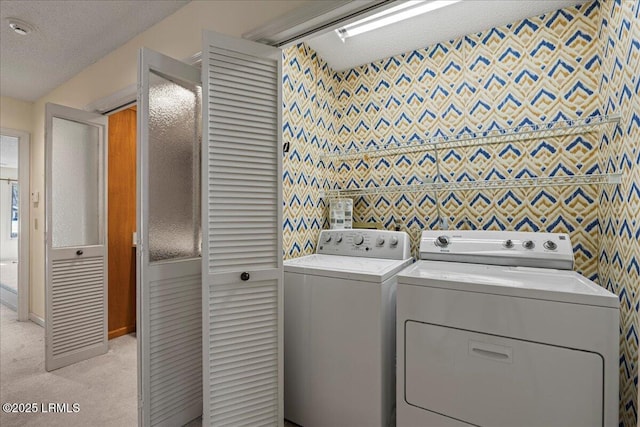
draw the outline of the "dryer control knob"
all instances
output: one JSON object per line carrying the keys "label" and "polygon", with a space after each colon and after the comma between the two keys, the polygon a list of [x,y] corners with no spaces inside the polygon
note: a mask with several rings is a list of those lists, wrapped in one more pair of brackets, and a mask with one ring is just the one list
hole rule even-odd
{"label": "dryer control knob", "polygon": [[332,240],[332,236],[329,234],[328,233],[325,237],[324,241],[327,243],[331,241]]}
{"label": "dryer control knob", "polygon": [[439,236],[436,240],[435,242],[436,246],[443,247],[443,248],[448,246],[449,244],[449,238],[446,236]]}
{"label": "dryer control knob", "polygon": [[396,236],[392,236],[390,239],[390,246],[393,247],[397,246],[398,242],[398,238]]}
{"label": "dryer control knob", "polygon": [[336,243],[341,243],[343,239],[343,235],[341,234],[339,235],[338,235],[336,239]]}
{"label": "dryer control knob", "polygon": [[385,242],[385,239],[382,237],[378,237],[376,240],[376,245],[379,246],[383,246]]}
{"label": "dryer control knob", "polygon": [[523,242],[523,247],[530,250],[534,248],[535,246],[534,242],[530,240],[528,240]]}
{"label": "dryer control knob", "polygon": [[356,246],[362,245],[364,241],[364,237],[361,235],[356,235],[353,241]]}
{"label": "dryer control knob", "polygon": [[557,248],[557,244],[554,242],[550,240],[547,240],[543,245],[545,249],[555,251]]}
{"label": "dryer control knob", "polygon": [[503,246],[506,248],[513,248],[514,245],[512,240],[510,238],[503,243]]}

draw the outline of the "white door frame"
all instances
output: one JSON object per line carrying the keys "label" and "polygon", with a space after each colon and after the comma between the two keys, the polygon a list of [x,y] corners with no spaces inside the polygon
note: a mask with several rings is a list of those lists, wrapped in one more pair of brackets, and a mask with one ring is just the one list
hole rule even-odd
{"label": "white door frame", "polygon": [[18,138],[19,142],[18,159],[19,164],[18,171],[19,195],[19,219],[18,252],[19,261],[18,266],[18,303],[17,312],[19,321],[25,321],[29,320],[30,310],[30,267],[29,263],[30,257],[30,171],[30,136],[28,132],[6,128],[0,128],[0,134],[8,136]]}

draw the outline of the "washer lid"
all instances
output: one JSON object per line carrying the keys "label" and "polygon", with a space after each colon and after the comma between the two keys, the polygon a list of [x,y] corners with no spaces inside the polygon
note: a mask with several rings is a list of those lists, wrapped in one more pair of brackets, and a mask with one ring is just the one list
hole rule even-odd
{"label": "washer lid", "polygon": [[571,271],[540,268],[499,266],[476,264],[444,262],[436,261],[420,261],[398,274],[398,283],[412,285],[509,296],[618,308],[619,301],[617,296],[576,272]]}
{"label": "washer lid", "polygon": [[413,259],[399,260],[354,257],[350,256],[341,256],[317,254],[316,254],[288,260],[284,262],[284,272],[297,273],[328,277],[339,278],[372,282],[383,282],[397,273],[404,268],[412,263]]}

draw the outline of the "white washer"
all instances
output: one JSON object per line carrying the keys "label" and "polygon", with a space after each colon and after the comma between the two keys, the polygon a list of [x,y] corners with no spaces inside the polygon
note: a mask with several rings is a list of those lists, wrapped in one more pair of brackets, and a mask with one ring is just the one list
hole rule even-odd
{"label": "white washer", "polygon": [[569,237],[564,234],[476,231],[424,231],[420,245],[421,260],[398,275],[397,302],[397,427],[460,426],[617,426],[618,405],[619,303],[615,295],[573,271],[573,253]]}
{"label": "white washer", "polygon": [[284,265],[285,274],[284,399],[285,419],[305,427],[385,427],[390,424],[395,400],[395,300],[396,274],[413,262],[409,248],[409,238],[406,233],[374,230],[326,230],[321,232],[316,254],[286,261]]}

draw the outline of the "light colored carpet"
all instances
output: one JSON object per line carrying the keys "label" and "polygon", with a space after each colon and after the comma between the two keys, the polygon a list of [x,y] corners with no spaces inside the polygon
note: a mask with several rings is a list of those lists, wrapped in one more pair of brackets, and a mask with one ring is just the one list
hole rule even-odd
{"label": "light colored carpet", "polygon": [[[202,418],[200,417],[186,424],[184,427],[201,427],[202,425]],[[296,424],[290,422],[286,420],[284,420],[284,427],[301,427]]]}
{"label": "light colored carpet", "polygon": [[[127,335],[109,341],[109,353],[50,372],[44,371],[44,329],[31,322],[18,322],[15,312],[0,304],[0,403],[35,403],[39,406],[50,403],[79,403],[79,413],[53,413],[17,414],[0,412],[0,427],[73,427],[77,426],[108,427],[133,427],[137,425],[137,385],[136,340],[134,335]],[[200,427],[203,421],[199,418],[187,424],[188,427]],[[296,427],[291,423],[285,421],[285,427]]]}
{"label": "light colored carpet", "polygon": [[1,427],[26,426],[66,427],[81,426],[105,426],[124,427],[137,425],[137,387],[136,342],[135,336],[128,335],[109,341],[109,353],[51,372],[44,371],[44,329],[31,322],[17,322],[16,313],[0,305],[0,403],[34,403],[38,405],[52,403],[78,403],[80,411],[75,413],[8,414],[0,411],[0,423]]}

